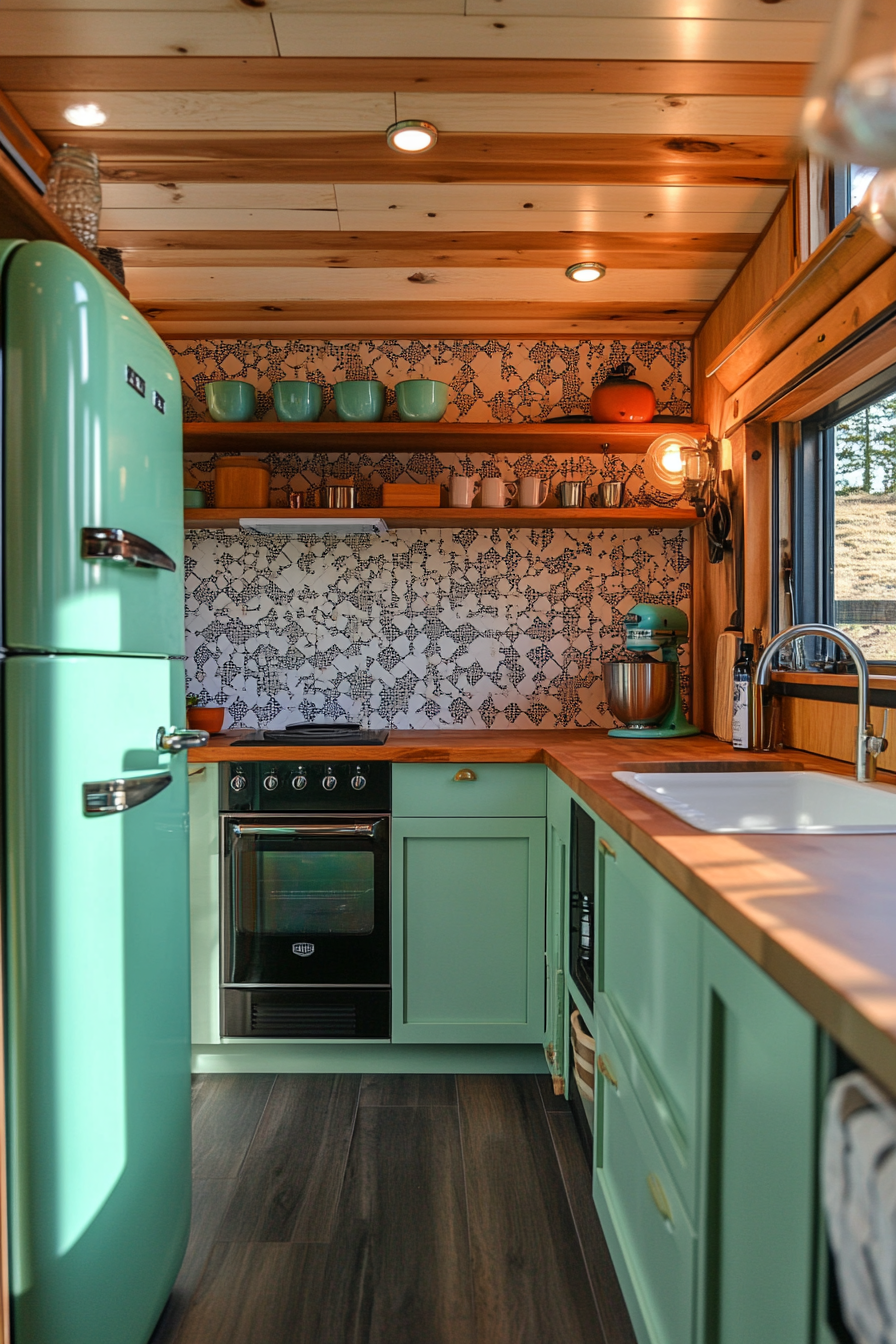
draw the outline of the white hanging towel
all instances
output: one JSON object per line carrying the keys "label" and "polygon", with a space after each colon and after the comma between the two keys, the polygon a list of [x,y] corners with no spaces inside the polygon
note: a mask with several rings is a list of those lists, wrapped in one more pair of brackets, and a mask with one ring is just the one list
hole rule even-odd
{"label": "white hanging towel", "polygon": [[896,1106],[879,1087],[859,1071],[835,1079],[826,1098],[822,1153],[823,1193],[829,1239],[833,1253],[844,1321],[859,1344],[896,1344]]}

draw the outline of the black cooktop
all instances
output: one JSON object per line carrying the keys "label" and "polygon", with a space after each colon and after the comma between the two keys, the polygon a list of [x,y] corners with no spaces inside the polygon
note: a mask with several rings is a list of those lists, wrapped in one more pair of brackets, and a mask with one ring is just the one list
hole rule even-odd
{"label": "black cooktop", "polygon": [[289,746],[324,746],[383,745],[388,737],[388,730],[367,730],[357,724],[341,723],[331,724],[317,723],[290,724],[282,729],[263,730],[246,736],[232,743],[235,747],[252,745]]}

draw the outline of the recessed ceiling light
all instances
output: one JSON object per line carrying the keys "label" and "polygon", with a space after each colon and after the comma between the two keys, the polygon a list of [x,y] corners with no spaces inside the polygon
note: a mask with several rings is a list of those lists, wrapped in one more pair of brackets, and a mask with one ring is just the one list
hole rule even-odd
{"label": "recessed ceiling light", "polygon": [[387,143],[390,148],[404,152],[415,153],[423,152],[431,148],[437,143],[438,135],[437,128],[429,122],[417,120],[402,120],[391,125],[386,132]]}
{"label": "recessed ceiling light", "polygon": [[64,114],[66,120],[72,125],[84,128],[92,128],[102,126],[107,121],[107,116],[97,104],[93,103],[73,105],[66,108]]}
{"label": "recessed ceiling light", "polygon": [[565,272],[567,278],[580,282],[589,282],[601,279],[606,274],[606,266],[596,262],[581,262],[569,266]]}

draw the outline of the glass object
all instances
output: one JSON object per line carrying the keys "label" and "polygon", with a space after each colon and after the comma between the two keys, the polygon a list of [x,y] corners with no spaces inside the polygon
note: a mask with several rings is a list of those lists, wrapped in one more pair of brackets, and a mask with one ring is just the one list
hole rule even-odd
{"label": "glass object", "polygon": [[835,162],[852,162],[883,167],[896,166],[896,7],[891,0],[840,0],[803,110],[802,135],[811,150]]}
{"label": "glass object", "polygon": [[694,452],[698,451],[698,443],[693,437],[680,431],[662,434],[651,443],[643,462],[643,469],[649,484],[663,493],[678,494],[683,490],[684,469],[683,454],[687,451]]}
{"label": "glass object", "polygon": [[238,888],[237,931],[259,934],[320,935],[326,934],[369,935],[374,927],[374,855],[371,851],[340,850],[311,852],[292,849],[260,847],[245,854]]}
{"label": "glass object", "polygon": [[682,487],[687,498],[696,508],[699,516],[703,516],[708,504],[714,476],[714,467],[711,453],[705,444],[698,444],[693,447],[686,446],[679,450],[682,470]]}
{"label": "glass object", "polygon": [[856,641],[869,660],[896,660],[896,392],[855,413],[834,427],[834,465],[833,622]]}
{"label": "glass object", "polygon": [[47,183],[46,202],[85,247],[95,253],[97,249],[97,239],[102,201],[98,162],[96,153],[69,145],[63,145],[52,154]]}

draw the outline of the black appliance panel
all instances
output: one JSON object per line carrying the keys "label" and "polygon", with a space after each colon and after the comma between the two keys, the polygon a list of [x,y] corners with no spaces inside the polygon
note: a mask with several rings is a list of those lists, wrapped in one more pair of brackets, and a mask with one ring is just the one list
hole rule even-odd
{"label": "black appliance panel", "polygon": [[296,724],[280,729],[261,730],[234,741],[232,745],[236,747],[261,745],[307,747],[334,745],[355,746],[360,747],[385,744],[389,735],[388,730],[369,730],[353,724]]}
{"label": "black appliance panel", "polygon": [[333,816],[255,814],[222,816],[222,971],[225,985],[390,985],[389,855],[389,816],[356,813]]}
{"label": "black appliance panel", "polygon": [[595,887],[595,822],[577,803],[571,802],[570,889],[569,914],[570,946],[570,966],[573,979],[583,995],[588,1006],[593,1009],[594,999],[595,922],[596,912]]}
{"label": "black appliance panel", "polygon": [[391,763],[351,759],[346,760],[320,761],[260,761],[230,762],[222,766],[219,775],[219,804],[221,812],[366,812],[389,812],[391,808]]}
{"label": "black appliance panel", "polygon": [[223,1036],[302,1039],[389,1039],[391,1024],[391,997],[389,989],[255,989],[225,988],[222,992],[222,1032]]}

